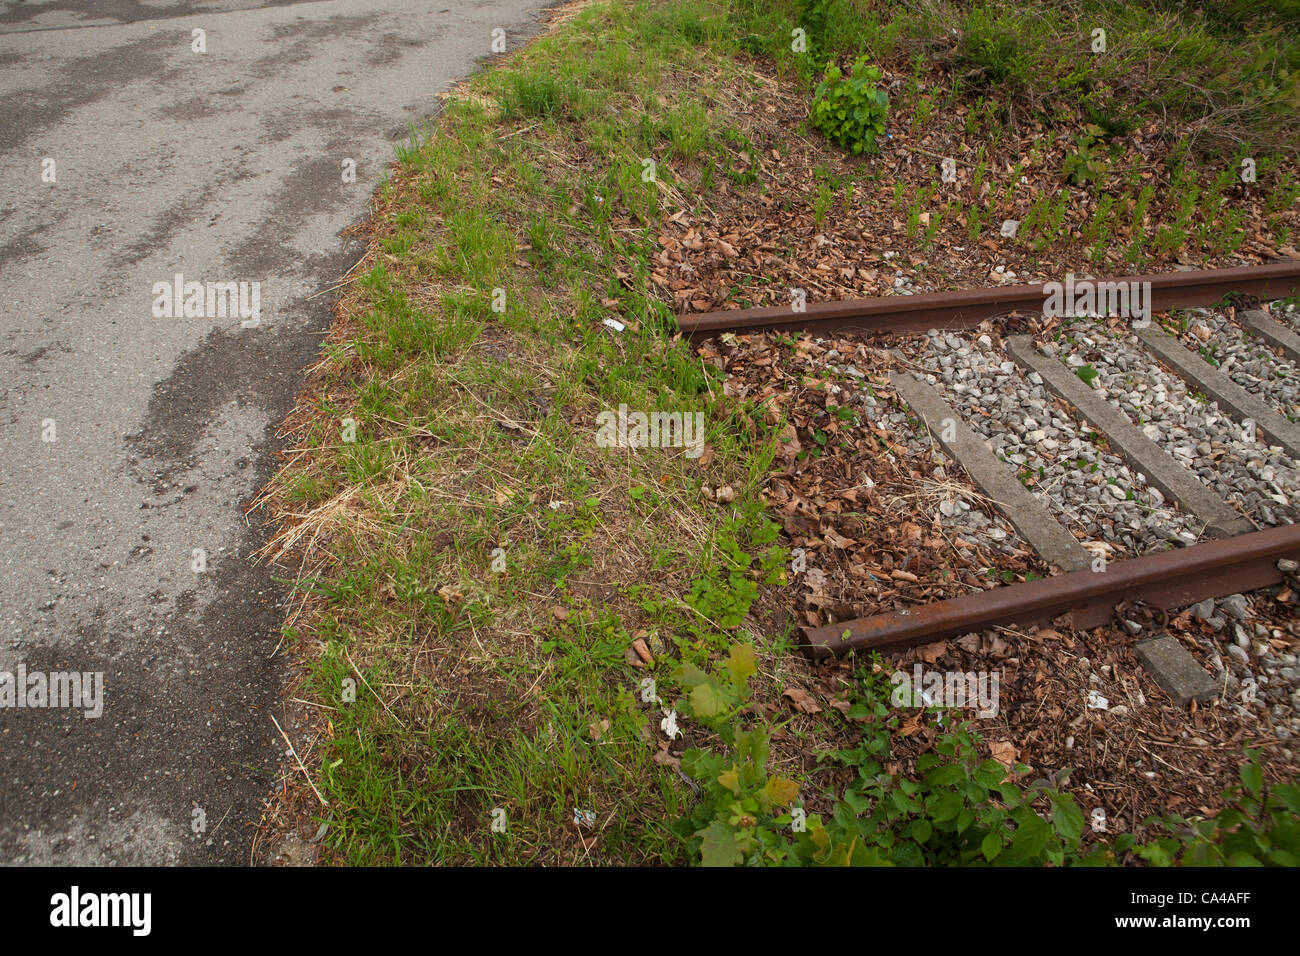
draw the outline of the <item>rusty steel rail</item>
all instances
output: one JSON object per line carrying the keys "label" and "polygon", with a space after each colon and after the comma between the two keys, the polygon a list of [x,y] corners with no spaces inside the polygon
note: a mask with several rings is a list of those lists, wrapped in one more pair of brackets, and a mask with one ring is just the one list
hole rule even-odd
{"label": "rusty steel rail", "polygon": [[[983,320],[1017,311],[1041,314],[1047,295],[1042,284],[913,295],[897,295],[810,304],[800,313],[789,307],[763,307],[677,316],[678,330],[691,341],[702,341],[724,332],[741,333],[814,331],[865,334],[925,332],[933,328],[954,330],[973,327]],[[1200,271],[1092,278],[1087,281],[1114,283],[1150,282],[1151,312],[1218,304],[1233,293],[1267,300],[1300,295],[1300,260],[1288,260],[1266,265]]]}
{"label": "rusty steel rail", "polygon": [[1284,525],[1228,538],[1108,564],[1104,571],[1085,570],[983,591],[960,597],[824,626],[803,628],[805,653],[818,660],[887,647],[900,648],[1007,625],[1045,624],[1069,612],[1074,628],[1093,628],[1111,621],[1116,605],[1125,600],[1140,600],[1162,609],[1180,608],[1202,600],[1269,586],[1284,581],[1276,563],[1283,559],[1300,560],[1300,525]]}

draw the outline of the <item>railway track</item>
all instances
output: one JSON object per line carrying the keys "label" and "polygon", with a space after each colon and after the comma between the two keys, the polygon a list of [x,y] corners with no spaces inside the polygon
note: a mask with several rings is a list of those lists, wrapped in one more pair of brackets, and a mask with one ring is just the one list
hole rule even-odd
{"label": "railway track", "polygon": [[[680,315],[676,323],[684,337],[697,342],[724,333],[792,333],[815,332],[846,334],[916,333],[935,328],[949,330],[973,328],[985,319],[1017,312],[1040,313],[1049,295],[1044,285],[1012,285],[965,291],[886,296],[835,302],[810,303],[801,308],[766,307]],[[1236,295],[1266,300],[1300,296],[1300,260],[1289,260],[1262,266],[1125,276],[1097,281],[1147,286],[1150,290],[1149,308],[1156,313],[1181,308],[1212,306]]]}
{"label": "railway track", "polygon": [[[1051,577],[821,626],[804,627],[804,651],[818,659],[883,648],[899,648],[999,626],[1045,624],[1067,615],[1075,628],[1126,622],[1115,614],[1136,602],[1166,611],[1192,606],[1234,630],[1228,661],[1244,674],[1264,663],[1293,697],[1300,694],[1294,658],[1273,659],[1267,635],[1242,626],[1250,620],[1215,608],[1214,598],[1236,611],[1250,592],[1271,587],[1268,599],[1295,601],[1300,551],[1300,312],[1214,306],[1227,299],[1243,304],[1300,294],[1300,262],[1253,268],[1119,278],[1111,283],[1149,282],[1143,316],[1040,316],[1054,290],[1039,285],[808,306],[806,312],[744,310],[681,318],[682,332],[696,341],[725,332],[925,333],[895,340],[889,354],[897,402],[868,409],[898,425],[903,418],[1000,513],[1012,530],[970,522],[960,532],[987,534],[986,544],[1028,545],[1058,572]],[[1215,681],[1174,641],[1138,655],[1175,700],[1212,697]],[[1030,313],[1035,334],[1001,334],[989,318],[1010,312]],[[941,505],[944,515],[961,522],[972,510],[960,495]]]}

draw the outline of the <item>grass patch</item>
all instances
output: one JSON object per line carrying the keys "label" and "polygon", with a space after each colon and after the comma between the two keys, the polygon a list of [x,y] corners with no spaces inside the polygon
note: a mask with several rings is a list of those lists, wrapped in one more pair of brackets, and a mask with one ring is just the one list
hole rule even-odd
{"label": "grass patch", "polygon": [[[301,691],[331,711],[314,759],[327,860],[342,863],[664,863],[684,860],[685,842],[669,828],[689,792],[659,727],[665,705],[643,699],[641,680],[655,680],[670,700],[672,665],[685,658],[701,661],[757,624],[749,616],[761,581],[773,581],[784,561],[758,493],[771,454],[767,434],[683,346],[663,337],[667,316],[644,271],[627,275],[621,264],[652,247],[664,189],[679,164],[701,163],[710,143],[705,97],[679,87],[670,102],[656,96],[664,73],[697,63],[715,21],[681,10],[651,30],[651,8],[615,5],[587,8],[513,58],[510,68],[481,74],[450,99],[433,134],[400,150],[400,167],[379,193],[374,241],[362,272],[340,303],[339,319],[313,383],[315,397],[297,411],[298,455],[268,491],[283,523],[271,551],[300,561],[300,603],[286,634],[311,663]],[[597,414],[620,407],[704,414],[706,456],[688,457],[684,448],[602,448],[595,443]],[[703,487],[734,488],[729,505],[704,504]],[[654,665],[628,663],[634,641],[653,655]],[[601,323],[612,313],[627,325],[620,333]],[[643,158],[657,161],[659,178],[646,178]]]}

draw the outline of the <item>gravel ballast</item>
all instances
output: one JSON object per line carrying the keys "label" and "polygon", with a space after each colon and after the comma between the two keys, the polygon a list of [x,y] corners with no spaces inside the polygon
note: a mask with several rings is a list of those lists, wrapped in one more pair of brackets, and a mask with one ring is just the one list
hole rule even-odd
{"label": "gravel ballast", "polygon": [[1242,426],[1221,412],[1216,404],[1200,400],[1180,377],[1164,369],[1133,335],[1111,331],[1092,321],[1076,321],[1063,331],[1061,339],[1044,345],[1043,352],[1054,354],[1074,370],[1090,375],[1095,371],[1094,387],[1099,389],[1155,442],[1193,473],[1216,494],[1263,527],[1294,522],[1300,515],[1300,475],[1293,462],[1278,449],[1248,438]]}
{"label": "gravel ballast", "polygon": [[953,333],[931,331],[925,351],[917,356],[931,384],[938,384],[968,425],[988,441],[995,454],[1017,470],[1048,506],[1050,511],[1083,541],[1103,541],[1124,557],[1166,549],[1170,542],[1189,544],[1197,541],[1201,530],[1190,517],[1179,512],[1118,456],[1103,450],[1091,437],[1094,433],[1063,411],[1035,372],[1026,374],[985,334],[972,340]]}
{"label": "gravel ballast", "polygon": [[1215,366],[1241,388],[1263,400],[1283,416],[1293,421],[1300,420],[1300,372],[1292,362],[1276,354],[1262,340],[1245,335],[1240,326],[1220,313],[1204,310],[1195,310],[1186,314],[1186,323],[1179,336],[1184,345],[1200,353],[1203,358]]}

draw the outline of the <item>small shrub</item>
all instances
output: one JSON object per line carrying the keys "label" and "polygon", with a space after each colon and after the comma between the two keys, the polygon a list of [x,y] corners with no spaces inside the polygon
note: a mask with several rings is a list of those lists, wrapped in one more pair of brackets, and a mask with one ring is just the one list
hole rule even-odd
{"label": "small shrub", "polygon": [[1032,55],[1022,46],[1031,33],[1016,17],[1001,14],[991,9],[981,7],[971,11],[967,18],[961,40],[961,51],[965,60],[981,68],[993,83],[1015,86],[1026,86],[1033,75]]}
{"label": "small shrub", "polygon": [[851,77],[846,78],[837,66],[830,64],[823,79],[816,87],[811,113],[812,122],[832,141],[855,154],[875,152],[877,137],[884,133],[889,103],[886,93],[877,86],[883,75],[878,67],[867,64],[865,56],[854,64]]}
{"label": "small shrub", "polygon": [[788,857],[789,809],[801,789],[796,781],[767,773],[769,734],[764,725],[745,730],[736,727],[737,714],[749,696],[748,680],[758,669],[752,645],[733,645],[725,662],[710,674],[686,663],[674,675],[688,695],[680,703],[686,713],[717,731],[727,746],[726,754],[693,748],[682,757],[682,771],[702,784],[704,799],[695,812],[679,821],[675,828],[684,837],[705,866],[779,864]]}

